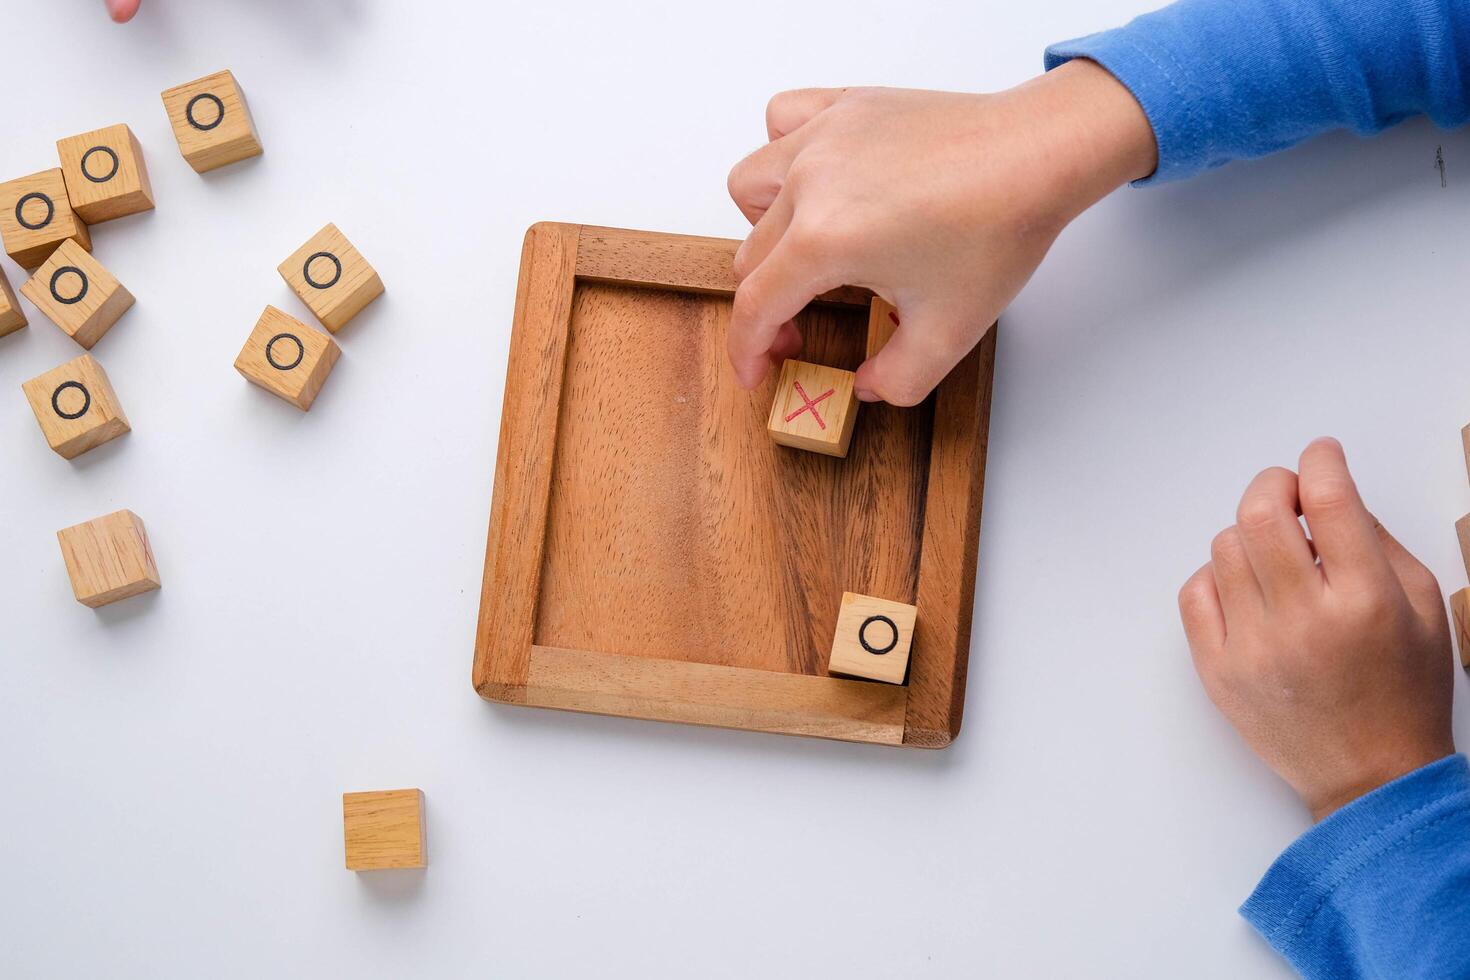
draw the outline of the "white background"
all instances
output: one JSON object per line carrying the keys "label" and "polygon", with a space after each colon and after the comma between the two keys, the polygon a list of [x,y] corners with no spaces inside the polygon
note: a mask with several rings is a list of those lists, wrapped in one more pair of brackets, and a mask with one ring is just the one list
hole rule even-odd
{"label": "white background", "polygon": [[[471,691],[470,664],[518,255],[523,228],[543,218],[740,237],[744,224],[723,190],[728,167],[762,139],[765,99],[787,86],[871,83],[987,91],[1034,75],[1045,43],[1119,23],[1145,7],[1139,0],[945,3],[517,4],[279,0],[150,0],[134,25],[113,27],[96,1],[7,3],[0,177],[56,166],[55,138],[126,120],[144,144],[158,210],[95,228],[95,253],[139,298],[98,348],[135,431],[69,464],[47,450],[18,385],[79,353],[43,316],[0,344],[0,966],[6,977],[614,975],[1225,977],[1289,975],[1234,909],[1308,820],[1289,792],[1246,751],[1197,686],[1173,598],[1257,469],[1293,461],[1312,435],[1339,435],[1374,511],[1454,589],[1466,584],[1451,524],[1470,504],[1457,428],[1470,418],[1470,140],[1416,121],[1370,143],[1342,135],[1180,185],[1120,192],[1070,228],[1002,323],[965,730],[946,752],[905,751],[491,706]],[[344,357],[307,415],[245,383],[230,365],[265,303],[305,316],[274,267],[329,219],[381,270],[388,294],[339,335]],[[94,613],[73,601],[53,532],[124,506],[149,526],[165,589]],[[200,178],[177,155],[158,92],[226,66],[240,78],[266,146],[265,157]],[[341,792],[405,786],[426,790],[431,864],[427,871],[357,875],[342,869]],[[1463,677],[1457,674],[1457,732],[1470,739]],[[1432,166],[1443,144],[1448,189]]]}

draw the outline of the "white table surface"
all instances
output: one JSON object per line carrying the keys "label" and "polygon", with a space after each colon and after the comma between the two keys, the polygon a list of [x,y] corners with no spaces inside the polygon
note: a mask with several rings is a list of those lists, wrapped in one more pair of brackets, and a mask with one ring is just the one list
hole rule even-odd
{"label": "white table surface", "polygon": [[[1470,418],[1470,140],[1415,121],[1371,143],[1343,135],[1178,186],[1120,192],[1071,227],[1002,323],[965,730],[946,752],[907,751],[489,706],[468,682],[520,236],[538,218],[740,237],[745,225],[723,190],[728,167],[763,138],[762,109],[771,92],[796,85],[870,83],[985,91],[1036,72],[1045,43],[1126,20],[1142,1],[1017,3],[469,4],[336,0],[148,0],[137,23],[117,29],[92,1],[9,3],[0,171],[6,179],[56,165],[55,138],[126,120],[145,146],[158,210],[95,228],[95,252],[139,298],[98,348],[135,431],[69,464],[47,450],[18,385],[79,352],[38,314],[0,349],[0,974],[11,977],[510,976],[1288,976],[1235,912],[1263,869],[1308,823],[1293,797],[1240,743],[1198,687],[1175,614],[1175,593],[1257,469],[1293,461],[1312,435],[1338,434],[1375,512],[1454,589],[1466,584],[1451,524],[1470,504],[1457,428]],[[345,353],[309,415],[244,383],[231,361],[266,302],[305,316],[275,266],[324,222],[336,221],[382,272],[388,294],[338,336]],[[166,587],[96,613],[73,602],[53,532],[123,506],[146,519]],[[238,73],[264,139],[265,157],[200,178],[177,155],[158,92],[225,66]],[[341,792],[406,786],[427,792],[428,871],[358,875],[342,870]],[[1470,742],[1464,677],[1457,676],[1457,733]],[[1442,144],[1449,188],[1432,166]]]}

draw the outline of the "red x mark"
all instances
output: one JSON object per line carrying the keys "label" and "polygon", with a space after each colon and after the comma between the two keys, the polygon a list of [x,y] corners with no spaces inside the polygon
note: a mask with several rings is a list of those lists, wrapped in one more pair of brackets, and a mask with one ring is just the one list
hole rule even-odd
{"label": "red x mark", "polygon": [[835,389],[830,389],[813,399],[809,398],[799,381],[793,381],[794,389],[802,399],[805,405],[784,417],[788,423],[810,409],[820,429],[825,430],[825,423],[815,406],[825,399],[835,394]]}

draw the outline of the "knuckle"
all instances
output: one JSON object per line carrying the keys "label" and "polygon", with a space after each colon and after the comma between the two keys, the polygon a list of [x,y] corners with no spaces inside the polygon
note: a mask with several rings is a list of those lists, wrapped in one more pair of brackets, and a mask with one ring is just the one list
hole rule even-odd
{"label": "knuckle", "polygon": [[1233,526],[1220,531],[1212,540],[1210,548],[1213,561],[1217,562],[1224,561],[1228,562],[1233,560],[1240,554],[1241,546],[1237,529]]}
{"label": "knuckle", "polygon": [[1341,511],[1350,505],[1355,495],[1351,482],[1345,478],[1333,476],[1321,478],[1302,485],[1300,489],[1300,499],[1304,508],[1320,512],[1330,512]]}
{"label": "knuckle", "polygon": [[1245,530],[1254,531],[1269,529],[1275,525],[1279,516],[1278,508],[1268,499],[1255,493],[1243,498],[1237,509],[1237,526]]}

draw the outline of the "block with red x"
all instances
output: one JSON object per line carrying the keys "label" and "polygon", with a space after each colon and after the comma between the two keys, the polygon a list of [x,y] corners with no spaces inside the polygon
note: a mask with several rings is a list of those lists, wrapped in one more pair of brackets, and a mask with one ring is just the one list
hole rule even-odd
{"label": "block with red x", "polygon": [[859,405],[854,390],[855,375],[849,371],[789,359],[784,362],[778,378],[775,397],[768,422],[771,437],[778,444],[838,457],[846,457],[849,448]]}

